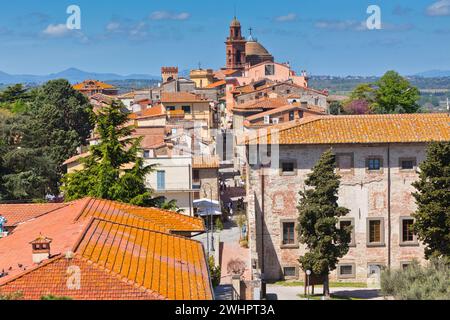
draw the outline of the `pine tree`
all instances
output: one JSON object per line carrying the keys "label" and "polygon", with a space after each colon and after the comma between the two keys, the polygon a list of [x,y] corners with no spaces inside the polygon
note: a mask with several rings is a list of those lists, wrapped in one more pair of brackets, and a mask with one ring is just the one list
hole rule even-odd
{"label": "pine tree", "polygon": [[413,228],[419,239],[426,244],[425,255],[427,258],[438,257],[450,257],[450,143],[448,142],[430,144],[427,151],[427,158],[420,166],[420,171],[419,180],[412,184],[418,191],[412,194],[415,197],[418,208],[414,215],[415,221]]}
{"label": "pine tree", "polygon": [[301,256],[299,260],[303,270],[310,270],[316,275],[324,277],[324,295],[329,297],[329,273],[336,268],[338,260],[348,252],[351,239],[351,226],[341,230],[338,227],[339,218],[345,216],[349,211],[347,208],[338,206],[338,192],[340,184],[340,178],[335,172],[335,158],[331,150],[325,152],[315,166],[305,182],[309,188],[299,193],[301,198],[298,206],[299,216],[298,220],[299,224],[298,231],[300,243],[306,244],[308,252]]}
{"label": "pine tree", "polygon": [[151,192],[145,185],[145,176],[153,170],[152,166],[143,166],[143,158],[138,155],[142,138],[131,137],[134,127],[126,125],[128,118],[127,114],[121,111],[122,104],[113,102],[111,106],[104,107],[95,117],[96,127],[96,133],[99,138],[99,144],[90,147],[90,155],[82,160],[84,166],[83,170],[77,171],[66,175],[63,180],[63,189],[66,201],[70,201],[88,196],[104,199],[114,200],[137,205],[146,205],[150,200]]}

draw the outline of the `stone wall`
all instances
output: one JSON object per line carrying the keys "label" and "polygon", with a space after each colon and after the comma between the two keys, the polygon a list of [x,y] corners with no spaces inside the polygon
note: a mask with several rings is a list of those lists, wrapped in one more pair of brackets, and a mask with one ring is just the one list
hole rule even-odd
{"label": "stone wall", "polygon": [[[297,207],[299,199],[298,192],[304,189],[307,175],[323,153],[331,146],[280,146],[280,160],[294,160],[297,167],[294,175],[287,176],[281,175],[279,170],[265,169],[266,175],[261,177],[262,169],[250,168],[247,175],[247,186],[249,226],[249,243],[253,259],[262,262],[262,249],[264,245],[265,279],[278,280],[283,278],[283,267],[296,267],[298,279],[303,279],[304,274],[299,270],[298,257],[305,252],[305,248],[297,244],[288,248],[282,246],[282,221],[296,221],[298,216]],[[354,153],[354,168],[348,173],[340,173],[342,177],[339,198],[340,205],[347,207],[351,210],[347,217],[353,219],[354,224],[355,246],[351,247],[349,252],[339,263],[354,265],[355,275],[344,279],[347,281],[366,281],[368,277],[368,264],[388,265],[388,186],[387,145],[335,145],[332,150],[336,153]],[[425,159],[425,144],[394,144],[390,147],[391,187],[391,230],[390,245],[391,267],[398,268],[405,262],[409,262],[414,259],[423,260],[423,246],[415,245],[401,246],[400,241],[400,225],[401,217],[408,217],[415,211],[415,203],[411,193],[413,189],[411,183],[417,179],[416,170],[404,171],[399,169],[399,158],[415,158],[417,165]],[[384,245],[373,247],[367,245],[367,218],[384,218]],[[366,168],[366,159],[373,156],[382,157],[383,161],[382,170],[370,173]],[[335,270],[331,277],[333,281],[339,278]],[[261,214],[264,208],[264,224],[262,223]],[[262,194],[262,186],[264,182],[264,198]],[[262,246],[262,234],[264,243]]]}

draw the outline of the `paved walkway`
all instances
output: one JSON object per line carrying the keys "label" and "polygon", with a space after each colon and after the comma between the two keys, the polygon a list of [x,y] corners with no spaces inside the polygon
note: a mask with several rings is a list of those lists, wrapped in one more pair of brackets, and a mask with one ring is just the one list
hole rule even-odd
{"label": "paved walkway", "polygon": [[[292,287],[276,285],[272,284],[267,284],[267,300],[307,300],[298,296],[300,294],[304,293],[304,286],[292,286]],[[331,293],[341,296],[349,297],[357,299],[379,300],[383,300],[384,298],[379,296],[379,290],[375,289],[367,288],[333,288],[333,287],[329,289]],[[316,294],[322,292],[322,287],[314,289]]]}

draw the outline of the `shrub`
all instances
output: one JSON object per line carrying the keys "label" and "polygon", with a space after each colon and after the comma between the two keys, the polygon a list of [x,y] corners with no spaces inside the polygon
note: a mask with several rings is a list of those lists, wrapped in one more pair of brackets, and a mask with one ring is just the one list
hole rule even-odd
{"label": "shrub", "polygon": [[244,273],[246,268],[246,266],[245,262],[238,258],[237,259],[233,259],[228,262],[227,267],[227,272],[230,274],[237,275],[241,275],[241,277]]}
{"label": "shrub", "polygon": [[19,291],[20,292],[16,292],[2,295],[1,293],[0,295],[0,301],[5,300],[22,300],[23,298],[23,293]]}
{"label": "shrub", "polygon": [[208,259],[208,261],[210,272],[211,281],[214,288],[218,286],[220,284],[221,278],[221,267],[219,266],[215,266],[214,256],[210,256]]}
{"label": "shrub", "polygon": [[217,218],[215,224],[216,226],[216,230],[220,232],[221,231],[224,229],[224,226],[221,219],[219,218]]}
{"label": "shrub", "polygon": [[418,262],[414,262],[405,269],[395,270],[387,270],[382,273],[381,278],[381,293],[385,296],[392,296],[396,299],[403,300],[450,300],[450,270],[449,265],[442,260],[434,259],[426,266],[421,266]]}

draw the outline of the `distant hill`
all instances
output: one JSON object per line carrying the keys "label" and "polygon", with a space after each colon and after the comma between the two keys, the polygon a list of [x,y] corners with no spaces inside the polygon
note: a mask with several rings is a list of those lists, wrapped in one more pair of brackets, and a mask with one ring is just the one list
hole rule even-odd
{"label": "distant hill", "polygon": [[415,76],[422,77],[432,78],[437,77],[450,77],[450,70],[431,70],[416,74]]}
{"label": "distant hill", "polygon": [[156,76],[152,75],[142,74],[120,75],[112,73],[96,73],[83,71],[75,68],[69,68],[69,69],[56,73],[45,75],[13,75],[0,71],[0,83],[6,84],[21,83],[34,83],[39,84],[51,80],[63,78],[68,80],[69,82],[74,83],[80,82],[87,79],[93,79],[102,81],[111,80],[127,80],[131,79],[136,80],[159,80],[161,76]]}

